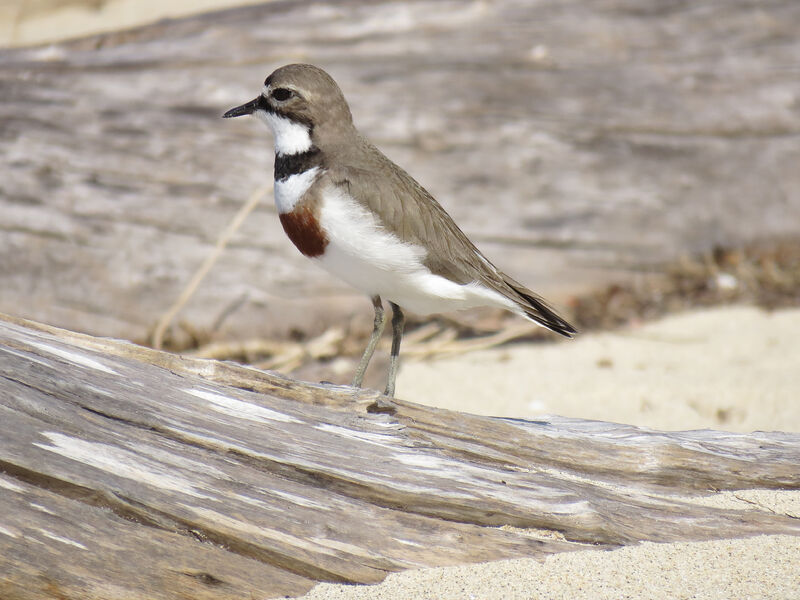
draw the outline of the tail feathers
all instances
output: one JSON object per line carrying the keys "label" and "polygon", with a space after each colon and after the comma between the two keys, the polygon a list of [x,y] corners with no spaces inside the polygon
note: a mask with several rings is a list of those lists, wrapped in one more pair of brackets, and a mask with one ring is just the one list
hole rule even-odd
{"label": "tail feathers", "polygon": [[529,319],[546,328],[567,338],[571,338],[579,332],[568,322],[557,314],[543,299],[513,280],[507,280],[506,283],[515,291],[518,296],[517,300],[520,308]]}

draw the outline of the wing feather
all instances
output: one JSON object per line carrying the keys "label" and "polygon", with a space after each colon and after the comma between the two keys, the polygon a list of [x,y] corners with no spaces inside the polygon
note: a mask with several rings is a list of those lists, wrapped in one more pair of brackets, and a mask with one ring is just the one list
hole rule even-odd
{"label": "wing feather", "polygon": [[460,284],[479,281],[517,304],[524,315],[543,326],[569,338],[577,331],[540,297],[496,268],[474,245],[437,201],[412,177],[364,140],[367,146],[358,159],[329,169],[327,174],[334,185],[344,187],[350,196],[375,214],[384,227],[403,241],[423,247],[427,252],[424,264],[433,273]]}

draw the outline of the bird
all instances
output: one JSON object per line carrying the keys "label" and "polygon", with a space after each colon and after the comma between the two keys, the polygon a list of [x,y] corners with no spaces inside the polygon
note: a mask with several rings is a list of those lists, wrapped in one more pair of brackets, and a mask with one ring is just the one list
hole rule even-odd
{"label": "bird", "polygon": [[423,316],[479,306],[500,307],[570,339],[578,331],[550,307],[544,299],[498,269],[482,253],[427,190],[357,131],[348,103],[336,81],[324,70],[311,64],[289,64],[276,69],[266,79],[258,97],[224,113],[224,118],[252,115],[264,122],[272,131],[275,152],[274,171],[274,198],[281,225],[294,246],[304,255],[370,298],[374,309],[373,331],[352,380],[352,387],[361,388],[365,372],[385,327],[384,298],[392,309],[392,341],[385,396],[394,396],[406,310]]}

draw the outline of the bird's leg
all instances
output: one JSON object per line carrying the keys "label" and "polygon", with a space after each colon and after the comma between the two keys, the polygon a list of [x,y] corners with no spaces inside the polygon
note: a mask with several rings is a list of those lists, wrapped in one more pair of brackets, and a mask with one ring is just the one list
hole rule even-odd
{"label": "bird's leg", "polygon": [[377,344],[383,331],[385,323],[385,315],[381,297],[376,295],[372,297],[372,301],[375,312],[373,330],[369,341],[356,370],[352,384],[353,387],[360,388],[368,365],[372,357]]}
{"label": "bird's leg", "polygon": [[392,331],[393,335],[388,378],[385,395],[390,397],[394,397],[395,383],[398,367],[400,345],[403,333],[405,317],[399,306],[391,302],[390,303],[393,312],[392,319]]}

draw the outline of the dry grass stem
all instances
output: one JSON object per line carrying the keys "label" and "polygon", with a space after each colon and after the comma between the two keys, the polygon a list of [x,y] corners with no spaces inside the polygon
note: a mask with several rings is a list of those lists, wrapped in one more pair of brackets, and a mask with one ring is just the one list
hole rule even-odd
{"label": "dry grass stem", "polygon": [[214,248],[193,276],[190,281],[173,304],[159,320],[152,333],[152,346],[157,349],[161,349],[165,332],[176,316],[189,300],[218,259],[230,240],[261,199],[273,187],[265,185],[254,191],[219,237]]}

